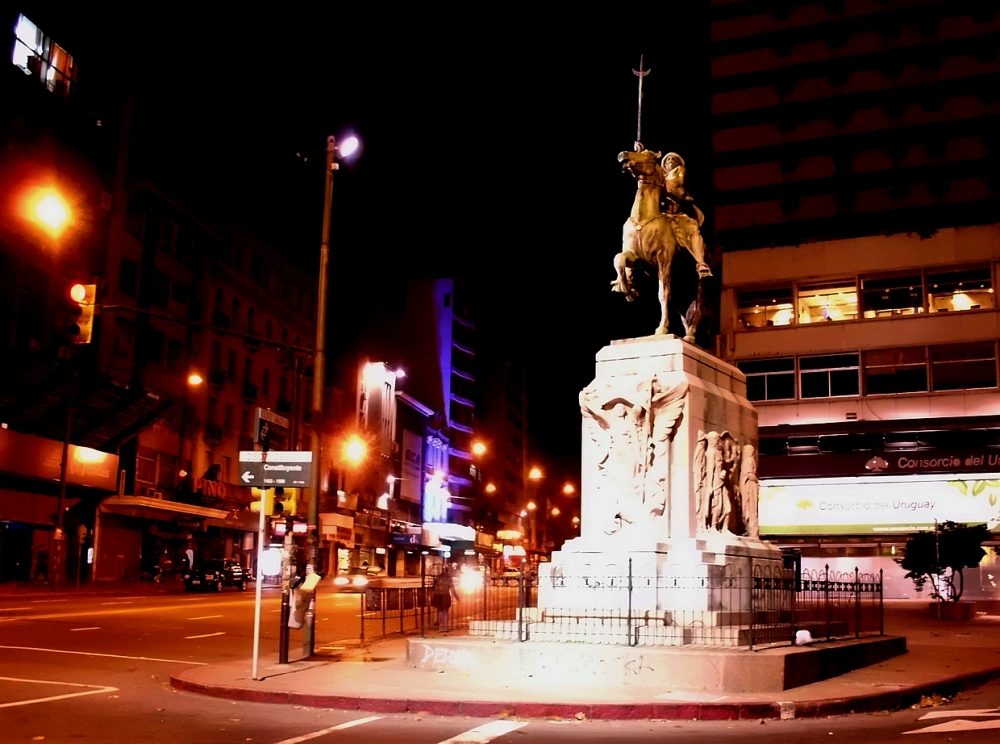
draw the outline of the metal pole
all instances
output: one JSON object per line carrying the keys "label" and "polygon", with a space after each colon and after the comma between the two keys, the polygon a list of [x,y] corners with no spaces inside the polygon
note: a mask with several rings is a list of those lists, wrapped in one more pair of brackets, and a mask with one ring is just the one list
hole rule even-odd
{"label": "metal pole", "polygon": [[282,590],[280,612],[279,641],[279,664],[287,664],[290,638],[289,626],[292,565],[293,531],[293,516],[288,516],[285,521],[286,529],[284,539],[282,569]]}
{"label": "metal pole", "polygon": [[861,625],[861,611],[860,588],[859,568],[856,566],[854,587],[855,599],[855,616],[856,630],[855,632],[856,638],[860,637]]}
{"label": "metal pole", "polygon": [[65,435],[62,445],[62,455],[60,469],[60,477],[56,517],[56,525],[54,535],[53,554],[49,567],[53,586],[59,585],[65,570],[65,548],[64,515],[67,490],[67,479],[69,448],[73,423],[74,385],[75,378],[71,380],[69,406],[67,412]]}
{"label": "metal pole", "polygon": [[879,585],[878,589],[879,593],[879,634],[884,636],[884,597],[883,582],[884,578],[882,569],[880,569],[879,580]]}
{"label": "metal pole", "polygon": [[523,641],[527,640],[524,633],[523,628],[524,591],[525,593],[524,578],[524,574],[523,563],[518,579],[518,608],[517,612],[518,622],[518,640]]}
{"label": "metal pole", "polygon": [[633,562],[630,556],[628,563],[628,605],[627,628],[627,635],[629,646],[634,645],[632,641],[632,597],[633,583],[632,566]]}
{"label": "metal pole", "polygon": [[257,549],[257,557],[255,569],[256,577],[253,649],[252,672],[252,680],[260,681],[258,674],[258,662],[260,639],[262,592],[262,574],[261,565],[264,546],[266,511],[263,507],[267,500],[265,489],[262,496],[259,519]]}
{"label": "metal pole", "polygon": [[[319,268],[315,352],[314,356],[311,428],[311,445],[314,466],[312,472],[308,517],[308,544],[306,574],[311,574],[316,570],[318,558],[319,491],[321,478],[321,444],[325,367],[325,348],[328,272],[333,183],[333,175],[336,168],[335,158],[336,140],[331,135],[327,140],[324,206]],[[304,624],[303,647],[306,657],[312,656],[314,649],[316,591],[311,597]]]}
{"label": "metal pole", "polygon": [[421,637],[425,637],[426,603],[426,598],[427,594],[426,589],[426,584],[425,561],[426,557],[421,551],[420,562],[420,573],[421,577],[419,603],[420,607],[420,633]]}

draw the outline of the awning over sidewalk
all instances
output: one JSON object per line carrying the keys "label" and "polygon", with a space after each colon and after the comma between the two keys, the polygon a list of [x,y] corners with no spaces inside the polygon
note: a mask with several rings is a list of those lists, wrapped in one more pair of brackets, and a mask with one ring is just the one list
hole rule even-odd
{"label": "awning over sidewalk", "polygon": [[127,516],[165,521],[173,521],[186,518],[215,519],[224,520],[230,515],[228,511],[193,505],[156,498],[135,496],[113,496],[101,502],[100,507],[101,512],[119,514]]}

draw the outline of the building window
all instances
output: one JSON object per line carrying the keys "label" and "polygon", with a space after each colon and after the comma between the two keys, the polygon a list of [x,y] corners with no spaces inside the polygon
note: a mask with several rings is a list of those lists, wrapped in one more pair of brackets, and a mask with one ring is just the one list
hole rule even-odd
{"label": "building window", "polygon": [[211,343],[210,360],[210,366],[211,370],[222,370],[222,346],[220,342],[212,341]]}
{"label": "building window", "polygon": [[158,273],[154,275],[152,285],[152,295],[151,300],[154,305],[164,309],[168,307],[168,301],[170,293],[170,279]]}
{"label": "building window", "polygon": [[992,388],[997,386],[996,349],[994,342],[946,345],[930,347],[932,390],[943,391],[965,389]]}
{"label": "building window", "polygon": [[136,480],[139,481],[152,484],[156,482],[156,451],[146,447],[139,447],[137,456],[136,467]]}
{"label": "building window", "polygon": [[130,297],[137,298],[138,284],[139,266],[136,262],[123,257],[120,263],[119,278],[119,289],[122,294]]}
{"label": "building window", "polygon": [[229,482],[231,473],[231,458],[228,456],[222,456],[222,482]]}
{"label": "building window", "polygon": [[62,96],[68,95],[71,83],[75,76],[74,59],[64,49],[49,38],[33,23],[23,15],[19,15],[15,29],[15,40],[12,57],[13,64],[29,75],[36,75],[47,89]]}
{"label": "building window", "polygon": [[926,354],[924,346],[915,348],[892,349],[864,352],[864,380],[865,394],[870,395],[917,392],[926,392],[928,388]]}
{"label": "building window", "polygon": [[861,279],[861,291],[865,318],[876,318],[915,314],[923,312],[922,295],[922,280],[920,274]]}
{"label": "building window", "polygon": [[250,411],[245,408],[241,409],[240,428],[240,435],[246,435],[251,433],[251,428]]}
{"label": "building window", "polygon": [[858,316],[856,283],[854,279],[820,284],[800,285],[798,289],[798,323],[805,324],[831,321],[856,320]]}
{"label": "building window", "polygon": [[802,399],[850,396],[860,395],[859,357],[856,353],[799,358],[800,395]]}
{"label": "building window", "polygon": [[794,358],[773,359],[737,362],[738,368],[746,375],[747,383],[747,396],[750,401],[786,400],[795,398],[795,371]]}
{"label": "building window", "polygon": [[793,295],[791,286],[777,289],[761,291],[747,291],[737,292],[737,308],[739,325],[745,328],[758,328],[790,325],[793,320]]}
{"label": "building window", "polygon": [[233,423],[234,405],[227,403],[224,410],[224,417],[223,426],[229,431],[232,427]]}
{"label": "building window", "polygon": [[270,368],[264,368],[262,372],[261,387],[261,392],[264,397],[269,396],[270,388]]}
{"label": "building window", "polygon": [[246,357],[244,364],[244,369],[243,380],[244,384],[250,384],[252,381],[252,360],[250,357]]}
{"label": "building window", "polygon": [[237,352],[234,350],[229,350],[228,355],[227,376],[230,382],[236,382],[237,378]]}
{"label": "building window", "polygon": [[254,308],[250,307],[247,311],[247,328],[246,330],[247,334],[253,335],[255,334],[256,316],[256,312]]}
{"label": "building window", "polygon": [[979,309],[991,309],[995,308],[992,282],[991,269],[987,267],[952,269],[927,274],[928,304],[929,312],[949,312]]}
{"label": "building window", "polygon": [[187,286],[174,280],[171,284],[171,299],[179,304],[186,305],[190,295],[190,291]]}

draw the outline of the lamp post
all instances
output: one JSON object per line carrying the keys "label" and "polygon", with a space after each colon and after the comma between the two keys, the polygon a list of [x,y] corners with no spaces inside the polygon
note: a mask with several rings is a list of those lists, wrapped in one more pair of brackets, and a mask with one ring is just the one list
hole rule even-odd
{"label": "lamp post", "polygon": [[[308,539],[306,575],[314,573],[318,559],[319,525],[319,493],[321,478],[321,437],[324,390],[328,272],[333,186],[333,176],[338,167],[336,160],[337,144],[335,136],[328,136],[326,150],[324,204],[318,280],[316,339],[314,349],[311,446],[313,461],[308,514]],[[305,618],[303,640],[304,654],[312,656],[314,646],[315,592],[313,592]],[[356,151],[359,142],[353,137],[347,137],[341,145],[341,153],[346,157]]]}

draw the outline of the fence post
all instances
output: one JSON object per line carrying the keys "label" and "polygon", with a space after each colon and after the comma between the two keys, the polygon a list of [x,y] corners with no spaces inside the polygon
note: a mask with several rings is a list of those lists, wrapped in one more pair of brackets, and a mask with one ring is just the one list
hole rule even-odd
{"label": "fence post", "polygon": [[749,612],[750,610],[749,627],[749,650],[753,651],[755,640],[756,617],[755,610],[755,593],[755,572],[752,557],[750,561],[749,581],[750,601]]}
{"label": "fence post", "polygon": [[420,566],[420,574],[421,580],[418,599],[420,622],[419,620],[420,633],[421,637],[425,637],[426,605],[426,580],[425,560],[426,556],[421,553]]}
{"label": "fence post", "polygon": [[855,618],[856,628],[855,632],[856,638],[860,638],[861,622],[861,612],[860,589],[860,583],[859,568],[856,566],[855,577],[855,584],[854,588],[855,594]]}
{"label": "fence post", "polygon": [[830,619],[830,596],[829,565],[825,564],[824,585],[824,615],[826,627],[826,634],[828,642],[831,638]]}
{"label": "fence post", "polygon": [[790,585],[788,593],[790,600],[789,616],[791,631],[791,645],[795,646],[795,640],[797,633],[797,624],[798,616],[797,612],[798,594],[801,587],[801,567],[799,563],[796,563],[791,570],[794,578],[790,581]]}
{"label": "fence post", "polygon": [[518,578],[518,598],[517,609],[518,631],[518,641],[521,642],[527,640],[525,636],[523,618],[524,592],[525,591],[523,563]]}
{"label": "fence post", "polygon": [[633,560],[630,556],[628,563],[628,583],[627,587],[628,595],[627,635],[628,643],[629,647],[635,645],[633,642],[632,633],[632,602],[633,580],[632,568],[633,566]]}
{"label": "fence post", "polygon": [[883,570],[880,568],[878,589],[879,595],[879,634],[884,636],[884,605],[883,600],[884,596],[883,577]]}
{"label": "fence post", "polygon": [[361,629],[360,639],[363,645],[365,638],[365,598],[366,592],[362,591],[359,595],[360,599],[360,607]]}

